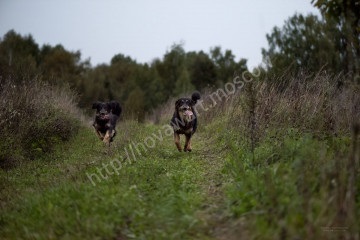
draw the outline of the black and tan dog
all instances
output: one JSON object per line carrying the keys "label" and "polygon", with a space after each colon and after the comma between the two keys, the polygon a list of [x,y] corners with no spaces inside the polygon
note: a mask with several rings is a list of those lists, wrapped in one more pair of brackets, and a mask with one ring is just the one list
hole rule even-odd
{"label": "black and tan dog", "polygon": [[110,146],[110,142],[112,142],[114,137],[115,137],[116,133],[115,126],[116,128],[116,123],[122,111],[122,109],[119,103],[115,101],[105,102],[97,102],[93,103],[92,109],[96,109],[96,113],[95,118],[93,125],[98,136],[102,141]]}
{"label": "black and tan dog", "polygon": [[185,141],[185,145],[183,149],[185,152],[188,151],[190,152],[192,150],[191,145],[191,137],[195,132],[197,128],[197,120],[196,113],[194,109],[194,106],[200,98],[200,94],[198,92],[194,92],[191,98],[182,98],[178,99],[175,103],[175,111],[171,120],[170,124],[174,130],[174,138],[175,144],[178,150],[182,151],[180,143],[180,134],[184,134],[186,138]]}

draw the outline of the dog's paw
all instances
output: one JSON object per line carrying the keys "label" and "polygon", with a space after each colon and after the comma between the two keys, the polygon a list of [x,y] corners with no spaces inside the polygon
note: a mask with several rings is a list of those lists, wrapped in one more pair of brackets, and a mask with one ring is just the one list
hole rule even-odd
{"label": "dog's paw", "polygon": [[111,138],[107,136],[105,136],[102,141],[107,144],[109,144],[111,140]]}
{"label": "dog's paw", "polygon": [[186,148],[185,146],[184,151],[185,152],[191,152],[193,150],[190,148]]}

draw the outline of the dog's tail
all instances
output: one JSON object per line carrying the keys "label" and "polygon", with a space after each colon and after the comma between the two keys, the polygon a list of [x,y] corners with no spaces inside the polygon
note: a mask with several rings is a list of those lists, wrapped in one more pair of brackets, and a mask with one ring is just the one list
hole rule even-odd
{"label": "dog's tail", "polygon": [[193,93],[191,97],[192,98],[192,102],[193,100],[196,104],[197,100],[199,100],[201,98],[200,95],[201,94],[197,91]]}

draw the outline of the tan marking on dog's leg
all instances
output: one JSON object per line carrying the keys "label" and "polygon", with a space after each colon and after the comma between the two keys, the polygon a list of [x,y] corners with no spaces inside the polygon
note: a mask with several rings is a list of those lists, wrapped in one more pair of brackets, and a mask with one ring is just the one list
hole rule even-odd
{"label": "tan marking on dog's leg", "polygon": [[177,148],[180,152],[182,151],[180,143],[180,135],[176,133],[174,133],[174,138],[175,144]]}
{"label": "tan marking on dog's leg", "polygon": [[104,138],[104,135],[99,131],[97,131],[99,137],[102,142]]}
{"label": "tan marking on dog's leg", "polygon": [[185,143],[184,150],[185,152],[188,151],[190,152],[192,150],[191,147],[191,135],[185,135],[186,138]]}
{"label": "tan marking on dog's leg", "polygon": [[103,140],[104,144],[105,142],[109,147],[110,145],[111,134],[109,130],[107,130]]}
{"label": "tan marking on dog's leg", "polygon": [[101,132],[97,130],[95,126],[94,127],[95,131],[100,140],[103,140],[104,137],[102,136]]}
{"label": "tan marking on dog's leg", "polygon": [[188,152],[192,151],[191,141],[191,137],[190,136],[188,143],[187,151],[190,151]]}

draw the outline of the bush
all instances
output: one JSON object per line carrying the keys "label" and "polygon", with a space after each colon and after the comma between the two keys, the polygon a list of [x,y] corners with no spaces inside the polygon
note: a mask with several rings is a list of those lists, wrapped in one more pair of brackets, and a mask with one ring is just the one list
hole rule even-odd
{"label": "bush", "polygon": [[0,85],[0,100],[1,104],[0,111],[0,134],[2,138],[0,142],[0,165],[2,168],[13,166],[24,160],[31,160],[51,151],[54,145],[62,141],[67,141],[78,129],[80,125],[79,112],[75,103],[75,95],[68,89],[64,87],[63,88],[53,87],[35,80],[33,80],[20,84],[14,84],[13,81],[6,81]]}

